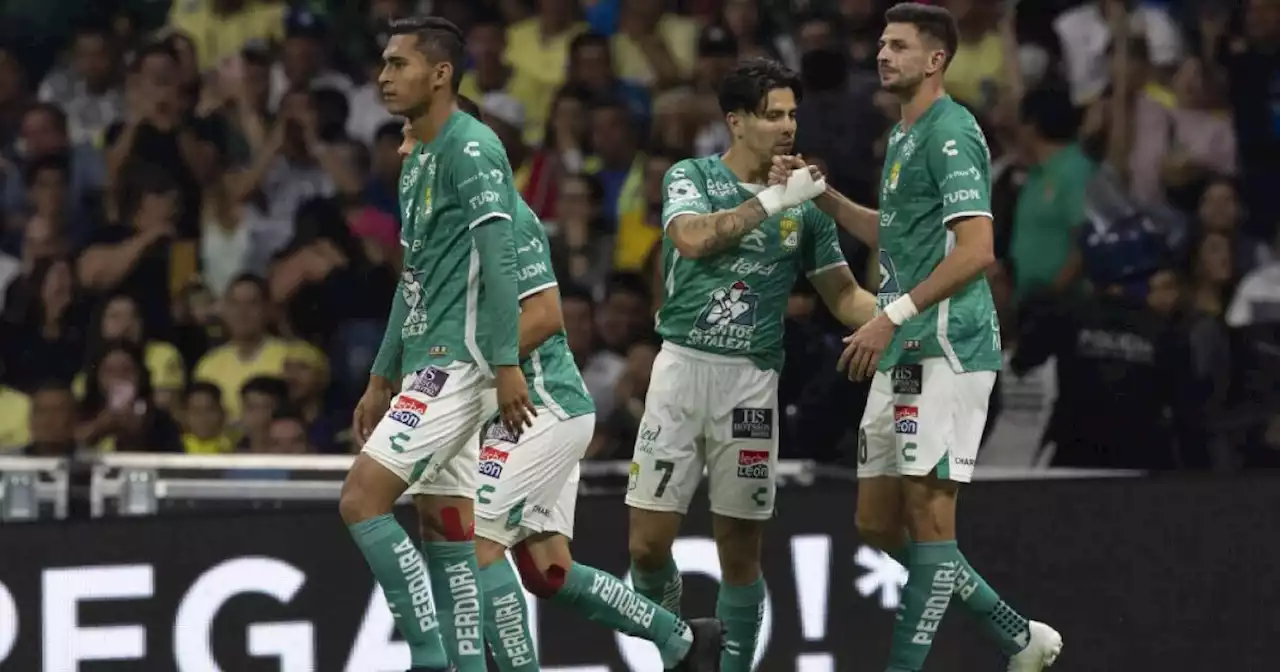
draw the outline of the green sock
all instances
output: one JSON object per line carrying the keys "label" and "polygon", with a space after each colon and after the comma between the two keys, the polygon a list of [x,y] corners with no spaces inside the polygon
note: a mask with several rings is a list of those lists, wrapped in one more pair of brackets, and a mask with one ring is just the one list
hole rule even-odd
{"label": "green sock", "polygon": [[569,605],[588,619],[625,634],[645,639],[657,645],[665,668],[671,668],[685,657],[692,644],[692,633],[688,625],[677,616],[629,587],[616,577],[591,567],[574,562],[567,574],[563,586],[553,597],[553,601]]}
{"label": "green sock", "polygon": [[460,672],[485,672],[486,666],[483,637],[483,611],[473,541],[460,542],[424,542],[423,553],[430,573],[432,586],[441,625],[441,635],[451,660]]}
{"label": "green sock", "polygon": [[633,564],[631,568],[632,583],[636,592],[661,606],[668,611],[677,614],[681,613],[682,585],[682,577],[673,559],[669,558],[665,566],[656,572],[648,573]]}
{"label": "green sock", "polygon": [[[995,641],[1004,655],[1013,656],[1026,647],[1030,636],[1027,619],[1006,603],[972,567],[961,553],[956,577],[954,595],[959,597],[965,610],[977,619],[987,636]],[[910,543],[888,554],[905,566],[909,564]]]}
{"label": "green sock", "polygon": [[922,668],[952,596],[960,562],[960,555],[955,541],[938,542],[917,542],[912,544],[908,569],[908,580],[903,590],[892,637],[889,672],[918,671]]}
{"label": "green sock", "polygon": [[959,565],[955,580],[954,594],[959,597],[966,610],[978,618],[984,632],[997,643],[1004,655],[1013,656],[1026,647],[1030,637],[1028,621],[999,597],[982,576],[975,571],[962,554],[957,553]]}
{"label": "green sock", "polygon": [[536,672],[540,669],[530,630],[528,607],[518,577],[504,556],[497,562],[479,571],[479,579],[484,598],[485,638],[500,672]]}
{"label": "green sock", "polygon": [[720,660],[720,667],[723,672],[751,672],[761,625],[766,587],[762,576],[747,586],[737,586],[721,583],[716,604],[716,616],[724,623],[725,641]]}
{"label": "green sock", "polygon": [[436,611],[433,603],[427,569],[413,542],[392,515],[385,514],[349,526],[349,531],[365,558],[377,582],[383,590],[398,630],[409,646],[412,666],[445,667],[449,662],[442,640]]}

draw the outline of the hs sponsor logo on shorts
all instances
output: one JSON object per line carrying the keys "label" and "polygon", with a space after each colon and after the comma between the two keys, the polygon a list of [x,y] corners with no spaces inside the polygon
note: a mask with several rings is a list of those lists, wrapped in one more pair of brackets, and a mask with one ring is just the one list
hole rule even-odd
{"label": "hs sponsor logo on shorts", "polygon": [[914,406],[900,405],[894,405],[894,431],[898,434],[916,435],[919,428],[918,411],[918,407]]}
{"label": "hs sponsor logo on shorts", "polygon": [[919,395],[922,393],[922,365],[916,364],[897,365],[890,370],[892,389],[893,394]]}
{"label": "hs sponsor logo on shorts", "polygon": [[410,389],[432,398],[437,397],[441,392],[450,375],[449,373],[436,367],[430,367],[418,373],[411,385]]}
{"label": "hs sponsor logo on shorts", "polygon": [[732,437],[736,439],[773,439],[773,409],[763,408],[735,408],[732,412]]}
{"label": "hs sponsor logo on shorts", "polygon": [[427,404],[407,396],[399,396],[393,405],[389,413],[391,419],[410,428],[417,428],[428,408]]}
{"label": "hs sponsor logo on shorts", "polygon": [[740,450],[738,456],[738,477],[750,479],[767,479],[769,475],[769,450]]}
{"label": "hs sponsor logo on shorts", "polygon": [[491,446],[484,446],[479,455],[479,473],[490,478],[500,478],[505,464],[510,453]]}

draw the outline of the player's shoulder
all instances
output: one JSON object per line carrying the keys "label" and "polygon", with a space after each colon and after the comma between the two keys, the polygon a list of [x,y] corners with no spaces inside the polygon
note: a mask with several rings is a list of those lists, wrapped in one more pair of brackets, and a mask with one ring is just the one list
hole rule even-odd
{"label": "player's shoulder", "polygon": [[463,150],[488,149],[502,146],[499,139],[490,127],[465,112],[457,112],[458,119],[446,138],[446,144],[451,147],[456,147]]}
{"label": "player's shoulder", "polygon": [[703,157],[701,158],[687,158],[676,162],[668,169],[667,174],[668,179],[693,179],[701,182],[708,173],[712,162],[717,157]]}
{"label": "player's shoulder", "polygon": [[944,135],[952,137],[961,136],[968,138],[980,138],[984,136],[981,127],[976,117],[968,107],[947,97],[940,103],[943,107],[932,125],[932,138],[939,138]]}

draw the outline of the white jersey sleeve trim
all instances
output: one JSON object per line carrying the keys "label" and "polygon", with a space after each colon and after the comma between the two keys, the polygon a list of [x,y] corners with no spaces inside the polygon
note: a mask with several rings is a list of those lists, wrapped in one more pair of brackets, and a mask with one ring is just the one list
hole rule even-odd
{"label": "white jersey sleeve trim", "polygon": [[664,232],[666,229],[673,220],[683,215],[699,216],[705,213],[703,213],[692,211],[680,211],[673,213],[664,220],[663,225]]}
{"label": "white jersey sleeve trim", "polygon": [[553,281],[546,283],[530,289],[524,292],[519,294],[518,299],[522,300],[528,297],[539,293],[550,288],[557,287],[559,282]]}
{"label": "white jersey sleeve trim", "polygon": [[503,219],[509,221],[513,220],[510,214],[503,212],[489,212],[478,217],[468,224],[468,229],[473,229],[479,225],[491,219]]}
{"label": "white jersey sleeve trim", "polygon": [[982,216],[994,220],[992,213],[985,211],[963,211],[965,212],[954,213],[943,218],[943,223],[946,224],[954,220],[965,218],[976,217]]}
{"label": "white jersey sleeve trim", "polygon": [[806,274],[806,278],[812,278],[825,272],[834,269],[842,267],[847,267],[848,265],[847,261],[841,260],[808,272]]}

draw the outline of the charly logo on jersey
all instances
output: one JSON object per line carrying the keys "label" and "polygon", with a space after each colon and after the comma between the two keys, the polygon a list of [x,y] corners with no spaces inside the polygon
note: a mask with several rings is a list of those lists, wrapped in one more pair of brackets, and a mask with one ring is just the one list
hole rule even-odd
{"label": "charly logo on jersey", "polygon": [[757,227],[742,237],[739,242],[738,248],[760,253],[766,252],[766,233],[761,229]]}
{"label": "charly logo on jersey", "polygon": [[428,321],[424,303],[424,290],[421,280],[421,272],[408,266],[402,273],[401,281],[402,285],[402,296],[407,306],[407,312],[402,328],[402,338],[421,336],[426,332]]}
{"label": "charly logo on jersey", "polygon": [[877,295],[877,302],[881,308],[899,297],[902,291],[895,263],[887,252],[881,249],[878,256],[879,264],[879,285]]}
{"label": "charly logo on jersey", "polygon": [[759,298],[744,281],[739,280],[728,287],[717,288],[710,294],[708,302],[698,316],[689,335],[690,344],[737,350],[749,348],[755,328]]}

